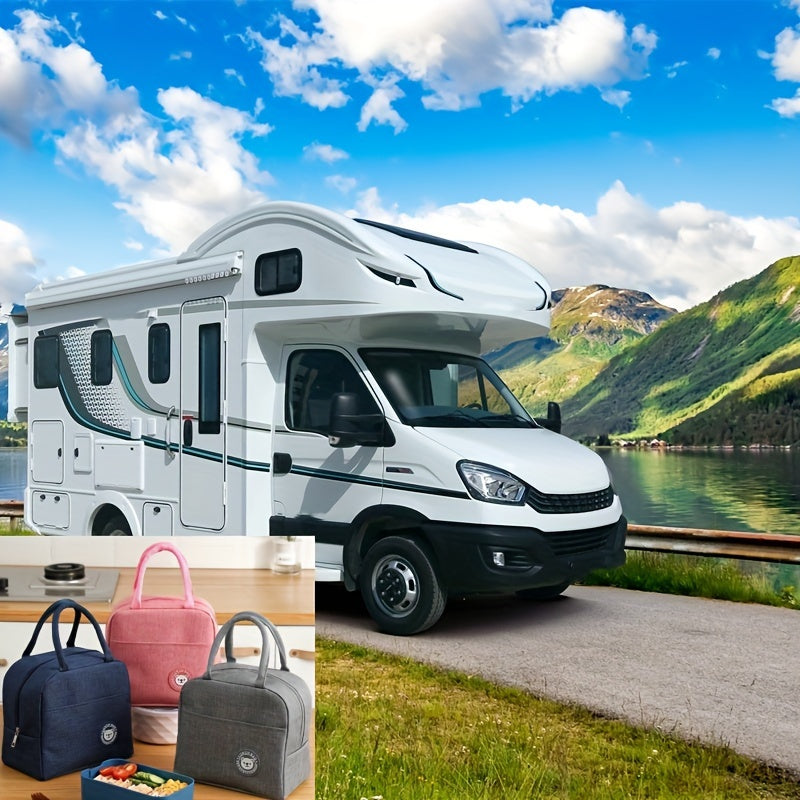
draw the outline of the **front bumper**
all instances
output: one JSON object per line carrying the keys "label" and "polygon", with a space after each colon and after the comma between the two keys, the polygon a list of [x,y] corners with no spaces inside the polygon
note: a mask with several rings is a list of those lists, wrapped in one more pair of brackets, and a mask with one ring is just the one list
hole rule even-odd
{"label": "front bumper", "polygon": [[[510,592],[578,581],[594,569],[621,566],[625,561],[625,540],[627,521],[623,515],[616,523],[596,528],[547,533],[533,528],[491,526],[430,522],[421,526],[436,556],[438,573],[448,595]],[[493,553],[503,553],[504,567],[494,564]]]}

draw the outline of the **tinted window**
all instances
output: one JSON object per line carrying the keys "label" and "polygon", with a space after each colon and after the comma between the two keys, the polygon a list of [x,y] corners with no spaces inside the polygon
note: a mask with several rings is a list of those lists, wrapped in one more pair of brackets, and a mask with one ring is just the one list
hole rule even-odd
{"label": "tinted window", "polygon": [[107,385],[111,383],[112,377],[112,334],[109,329],[94,331],[91,338],[91,380],[94,385]]}
{"label": "tinted window", "polygon": [[291,292],[299,288],[301,282],[302,260],[300,251],[296,249],[291,249],[261,255],[256,259],[255,276],[255,290],[258,295],[266,295]]}
{"label": "tinted window", "polygon": [[301,350],[292,354],[288,365],[287,386],[287,423],[290,428],[328,434],[332,398],[336,393],[349,392],[359,395],[359,413],[371,414],[380,412],[378,406],[352,363],[341,352],[330,350]]}
{"label": "tinted window", "polygon": [[221,428],[221,383],[220,378],[221,356],[221,325],[217,323],[203,325],[199,326],[199,400],[198,433],[211,434],[219,433]]}
{"label": "tinted window", "polygon": [[58,386],[59,378],[59,340],[57,336],[39,336],[34,341],[34,388],[53,388]]}
{"label": "tinted window", "polygon": [[148,333],[148,376],[151,383],[166,383],[170,376],[170,327],[166,324],[160,323],[152,326]]}

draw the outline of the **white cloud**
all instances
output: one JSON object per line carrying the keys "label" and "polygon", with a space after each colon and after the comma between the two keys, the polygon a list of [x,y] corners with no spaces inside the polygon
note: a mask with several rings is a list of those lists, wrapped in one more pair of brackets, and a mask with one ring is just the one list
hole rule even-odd
{"label": "white cloud", "polygon": [[137,240],[130,239],[123,241],[123,246],[127,249],[137,252],[143,251],[144,247],[143,243]]}
{"label": "white cloud", "polygon": [[800,32],[790,28],[786,28],[775,38],[775,51],[772,55],[772,61],[775,77],[780,80],[786,80],[800,83]]}
{"label": "white cloud", "polygon": [[197,31],[196,27],[185,18],[180,16],[176,14],[174,17],[182,26],[186,27],[193,32]]}
{"label": "white cloud", "polygon": [[[713,60],[717,60],[721,57],[721,52],[719,48],[715,47],[710,47],[707,52],[707,56]],[[797,1],[800,2],[800,0]]]}
{"label": "white cloud", "polygon": [[793,97],[789,98],[775,98],[768,107],[776,111],[781,116],[787,118],[792,118],[800,115],[800,89],[798,89]]}
{"label": "white cloud", "polygon": [[243,77],[236,69],[232,68],[226,68],[224,71],[224,75],[229,78],[236,80],[241,86],[245,86],[245,81]]}
{"label": "white cloud", "polygon": [[670,80],[677,76],[679,70],[688,65],[688,61],[683,61],[675,62],[675,63],[665,68],[667,72],[667,76]]}
{"label": "white cloud", "polygon": [[358,130],[363,132],[371,123],[392,125],[396,135],[407,128],[407,124],[392,106],[394,102],[404,96],[404,92],[396,85],[398,76],[387,76],[375,85],[372,94],[362,108],[360,117],[357,126]]}
{"label": "white cloud", "polygon": [[129,113],[138,109],[138,99],[134,89],[123,90],[105,80],[100,66],[90,53],[70,38],[68,32],[54,19],[49,19],[29,10],[15,12],[20,21],[14,29],[0,29],[0,131],[20,142],[28,142],[32,130],[41,125],[48,127],[67,124],[81,115],[92,115],[97,118],[109,118]]}
{"label": "white cloud", "polygon": [[325,65],[333,56],[329,40],[318,36],[314,40],[286,18],[280,17],[282,34],[294,38],[297,46],[284,48],[277,39],[271,41],[248,27],[247,36],[251,43],[262,48],[262,66],[272,79],[275,94],[279,96],[299,96],[308,104],[321,110],[343,106],[350,100],[342,90],[342,83],[338,80],[324,77],[318,66]]}
{"label": "white cloud", "polygon": [[590,216],[569,209],[542,204],[528,198],[517,201],[481,201],[447,206],[412,214],[400,214],[396,208],[385,209],[375,188],[359,195],[357,208],[350,213],[459,240],[484,242],[514,252],[541,270],[554,288],[599,283],[647,291],[661,302],[682,310],[708,299],[722,287],[755,274],[779,258],[800,253],[800,220],[794,217],[777,219],[735,217],[694,203],[681,202],[658,210],[632,194],[618,181],[598,200],[596,213]]}
{"label": "white cloud", "polygon": [[157,9],[154,13],[154,16],[158,19],[162,21],[166,20],[168,16],[161,11]]}
{"label": "white cloud", "polygon": [[27,237],[23,230],[13,223],[0,219],[0,308],[4,312],[10,311],[12,302],[21,302],[25,293],[31,289],[37,282],[35,275],[36,263]]}
{"label": "white cloud", "polygon": [[357,185],[356,179],[351,177],[338,174],[326,177],[325,184],[335,189],[343,194],[347,194],[354,190]]}
{"label": "white cloud", "polygon": [[187,88],[168,88],[157,95],[165,116],[160,122],[142,111],[135,90],[122,88],[104,78],[101,67],[88,51],[73,41],[58,22],[29,11],[20,11],[18,26],[12,30],[0,29],[0,130],[20,141],[28,140],[32,130],[43,129],[54,139],[59,159],[74,161],[118,192],[120,199],[115,205],[136,219],[145,231],[174,253],[186,246],[195,236],[227,214],[264,199],[261,188],[272,180],[269,174],[261,170],[254,155],[241,144],[244,137],[264,137],[272,131],[271,126],[257,122],[251,114],[212,101]]}
{"label": "white cloud", "polygon": [[[272,39],[249,29],[248,40],[262,50],[262,66],[271,77],[276,95],[297,96],[316,108],[341,107],[349,100],[349,76],[375,89],[361,112],[358,127],[362,131],[372,123],[390,125],[399,133],[406,124],[393,104],[404,94],[397,84],[401,79],[416,82],[424,88],[423,106],[435,110],[459,110],[478,105],[482,94],[498,90],[508,97],[514,110],[538,95],[595,86],[605,100],[619,106],[625,95],[611,91],[620,80],[641,78],[658,37],[640,24],[628,32],[622,15],[589,8],[569,8],[560,19],[554,19],[549,0],[408,0],[402,4],[357,0],[293,0],[296,11],[314,11],[318,18],[309,30],[280,14],[277,19],[281,33]],[[330,70],[337,69],[337,78],[330,77]]]}
{"label": "white cloud", "polygon": [[630,100],[631,94],[628,90],[607,89],[601,93],[602,99],[608,104],[617,106],[621,111]]}
{"label": "white cloud", "polygon": [[255,157],[241,145],[239,139],[245,134],[264,136],[270,132],[270,126],[254,122],[248,114],[216,103],[187,88],[172,88],[159,92],[158,98],[171,124],[166,131],[156,128],[143,116],[118,129],[102,129],[90,123],[73,129],[57,141],[59,152],[65,157],[79,161],[86,169],[117,190],[122,200],[114,204],[136,219],[149,234],[164,243],[171,252],[179,251],[206,228],[231,212],[263,200],[263,194],[253,187],[271,182],[269,174],[259,170]]}
{"label": "white cloud", "polygon": [[193,56],[191,51],[185,50],[169,55],[169,61],[191,60]]}
{"label": "white cloud", "polygon": [[329,144],[324,144],[316,141],[303,148],[303,156],[308,160],[318,160],[330,164],[349,158],[349,154],[343,150],[336,148]]}

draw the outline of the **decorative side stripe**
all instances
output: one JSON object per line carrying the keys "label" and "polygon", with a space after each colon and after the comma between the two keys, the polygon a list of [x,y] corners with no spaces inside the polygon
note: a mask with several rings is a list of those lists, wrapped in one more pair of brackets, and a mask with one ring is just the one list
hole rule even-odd
{"label": "decorative side stripe", "polygon": [[469,493],[453,490],[370,477],[336,472],[293,465],[290,473],[312,478],[318,478],[328,480],[381,487],[385,488],[459,499],[470,499]]}

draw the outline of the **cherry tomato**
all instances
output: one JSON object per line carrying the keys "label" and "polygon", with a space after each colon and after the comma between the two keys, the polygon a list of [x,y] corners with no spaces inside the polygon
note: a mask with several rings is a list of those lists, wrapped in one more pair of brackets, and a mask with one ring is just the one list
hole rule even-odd
{"label": "cherry tomato", "polygon": [[138,766],[134,763],[129,762],[124,764],[115,766],[110,776],[119,780],[124,780],[131,776],[138,770]]}
{"label": "cherry tomato", "polygon": [[113,771],[117,769],[119,765],[110,765],[100,769],[99,774],[106,776],[110,776]]}

